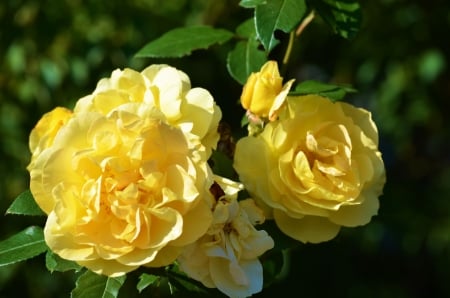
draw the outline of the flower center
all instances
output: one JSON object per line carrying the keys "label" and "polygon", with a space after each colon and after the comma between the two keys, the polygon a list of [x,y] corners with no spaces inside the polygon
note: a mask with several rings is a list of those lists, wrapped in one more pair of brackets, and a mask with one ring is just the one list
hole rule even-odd
{"label": "flower center", "polygon": [[351,156],[352,144],[347,129],[342,125],[338,125],[331,123],[327,123],[315,131],[308,131],[306,136],[304,153],[309,163],[310,169],[323,175],[337,177],[344,176],[351,170]]}

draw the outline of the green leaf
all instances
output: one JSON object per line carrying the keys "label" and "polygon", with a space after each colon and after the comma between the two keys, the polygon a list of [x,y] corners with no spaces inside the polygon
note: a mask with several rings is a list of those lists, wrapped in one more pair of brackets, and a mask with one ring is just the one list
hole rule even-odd
{"label": "green leaf", "polygon": [[250,39],[246,41],[241,41],[237,43],[234,49],[228,53],[227,62],[227,67],[228,71],[233,78],[238,82],[243,85],[246,83],[247,79],[252,72],[259,71],[262,65],[267,61],[266,53],[258,49],[258,42],[254,39]]}
{"label": "green leaf", "polygon": [[227,68],[230,75],[238,82],[243,85],[247,80],[248,77],[252,72],[259,71],[261,67],[267,60],[267,54],[259,49],[260,44],[256,38],[256,33],[253,19],[248,19],[236,28],[236,32],[238,36],[246,39],[237,43],[234,49],[228,53],[227,60]]}
{"label": "green leaf", "polygon": [[361,9],[358,0],[308,0],[311,6],[332,28],[334,32],[345,38],[350,39],[354,37],[360,29],[361,21]]}
{"label": "green leaf", "polygon": [[244,114],[240,121],[241,127],[244,127],[250,123],[247,115],[245,114]]}
{"label": "green leaf", "polygon": [[44,236],[42,228],[35,226],[31,226],[20,232],[1,242],[0,243],[0,266],[11,264],[28,259],[36,256],[44,252],[48,249],[44,239]]}
{"label": "green leaf", "polygon": [[322,96],[327,97],[334,101],[340,100],[344,98],[347,93],[352,93],[356,92],[356,90],[348,86],[335,85],[321,82],[312,80],[307,80],[309,81],[304,81],[298,85],[296,87],[289,95],[298,95],[317,94]]}
{"label": "green leaf", "polygon": [[183,272],[179,268],[176,263],[171,266],[167,269],[168,279],[169,285],[175,290],[177,290],[181,294],[185,295],[181,297],[218,297],[218,291],[213,288],[208,288],[204,286],[201,282],[193,279],[189,277]]}
{"label": "green leaf", "polygon": [[258,37],[268,53],[280,42],[274,37],[274,32],[277,30],[281,30],[286,33],[292,31],[300,22],[306,12],[306,5],[305,0],[271,0],[265,4],[256,6],[255,11],[255,24]]}
{"label": "green leaf", "polygon": [[272,250],[266,253],[261,259],[263,267],[264,277],[264,284],[266,287],[276,282],[280,282],[286,278],[290,272],[291,260],[290,256],[291,254],[292,248],[273,251]]}
{"label": "green leaf", "polygon": [[261,4],[264,4],[268,1],[266,0],[241,0],[239,4],[242,7],[249,8],[253,8]]}
{"label": "green leaf", "polygon": [[229,157],[224,153],[220,151],[213,151],[212,155],[211,156],[212,165],[212,169],[214,173],[223,177],[232,178],[236,175],[235,174],[234,169],[232,164],[233,162],[230,157]]}
{"label": "green leaf", "polygon": [[63,272],[67,271],[72,270],[78,271],[82,269],[82,267],[76,263],[72,261],[64,259],[55,254],[49,250],[48,250],[46,254],[46,265],[47,269],[51,272],[56,271]]}
{"label": "green leaf", "polygon": [[248,19],[242,23],[236,28],[236,32],[239,37],[250,38],[256,38],[256,32],[254,20],[255,19],[251,18],[249,19]]}
{"label": "green leaf", "polygon": [[118,297],[119,291],[121,287],[125,281],[127,275],[123,275],[118,277],[109,277],[97,274],[93,272],[88,270],[79,277],[76,282],[76,287],[72,290],[71,295],[72,298],[113,298]]}
{"label": "green leaf", "polygon": [[160,278],[161,277],[156,275],[144,273],[143,274],[139,276],[139,281],[137,284],[137,288],[139,292],[142,292],[144,289],[158,281],[159,281]]}
{"label": "green leaf", "polygon": [[35,201],[30,191],[28,190],[23,192],[13,201],[13,202],[9,208],[7,209],[6,214],[26,215],[35,216],[39,216],[46,215],[40,208]]}
{"label": "green leaf", "polygon": [[207,26],[194,26],[190,27],[177,28],[168,32],[144,46],[136,55],[136,57],[151,57],[155,58],[168,57],[182,57],[191,54],[192,51],[200,49],[205,49],[215,44],[221,44],[227,41],[233,37],[233,33],[223,29],[218,29]]}

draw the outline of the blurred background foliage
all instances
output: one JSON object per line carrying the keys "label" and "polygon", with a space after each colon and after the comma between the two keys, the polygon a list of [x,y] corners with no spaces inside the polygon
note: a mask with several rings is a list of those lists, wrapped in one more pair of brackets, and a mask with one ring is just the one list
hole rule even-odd
{"label": "blurred background foliage", "polygon": [[[292,252],[291,269],[285,280],[273,285],[256,297],[270,297],[288,289],[300,297],[450,297],[450,142],[450,124],[448,113],[450,97],[450,3],[446,0],[418,1],[396,0],[362,1],[363,25],[355,40],[347,41],[333,34],[319,17],[310,25],[296,42],[286,78],[312,79],[353,85],[359,91],[347,99],[357,105],[370,109],[379,127],[381,148],[387,169],[387,181],[379,213],[367,226],[344,230],[332,241],[317,245],[303,245]],[[150,63],[170,63],[188,73],[194,86],[203,86],[213,93],[234,133],[239,136],[239,122],[243,112],[237,103],[242,88],[227,74],[225,58],[228,50],[227,45],[197,52],[188,58],[167,60],[136,59],[133,55],[148,42],[170,29],[188,24],[208,24],[232,30],[251,15],[251,11],[240,8],[237,0],[175,0],[169,1],[147,0],[114,1],[80,0],[55,1],[45,0],[2,0],[0,4],[0,159],[0,208],[5,211],[14,198],[28,187],[27,165],[29,161],[28,134],[41,115],[57,106],[71,107],[78,98],[92,92],[97,81],[117,68],[130,67],[140,70]],[[45,269],[43,256],[30,261],[0,268],[0,297],[67,297],[74,284],[73,274],[50,273]],[[43,218],[20,218],[9,215],[0,217],[0,234],[3,239],[33,223],[43,224]],[[283,42],[271,57],[280,61],[284,48]],[[124,297],[133,297],[138,292],[124,287]]]}

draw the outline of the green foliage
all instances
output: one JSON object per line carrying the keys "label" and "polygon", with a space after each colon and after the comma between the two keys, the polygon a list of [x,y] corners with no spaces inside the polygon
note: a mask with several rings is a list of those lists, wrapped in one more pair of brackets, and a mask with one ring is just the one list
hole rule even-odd
{"label": "green foliage", "polygon": [[36,226],[32,226],[12,236],[7,239],[0,242],[0,266],[3,266],[26,260],[34,257],[46,251],[48,246],[45,244],[43,232],[42,228]]}
{"label": "green foliage", "polygon": [[290,256],[292,252],[292,249],[283,249],[281,250],[274,250],[267,253],[263,256],[264,279],[264,283],[266,288],[275,283],[283,281],[287,276],[290,272],[291,260]]}
{"label": "green foliage", "polygon": [[221,176],[226,177],[231,179],[231,178],[235,177],[235,173],[232,165],[232,161],[229,156],[227,156],[224,152],[218,151],[214,151],[212,154],[210,163],[211,163],[213,172]]}
{"label": "green foliage", "polygon": [[118,297],[119,291],[126,279],[126,274],[119,277],[109,277],[101,275],[96,274],[90,271],[86,271],[81,275],[80,275],[76,282],[76,286],[71,293],[71,298],[114,298]]}
{"label": "green foliage", "polygon": [[245,40],[243,40],[238,42],[233,50],[228,53],[227,62],[227,68],[231,76],[238,82],[243,85],[251,73],[258,71],[267,60],[267,56],[265,52],[259,49],[260,44],[257,38],[253,21],[251,18],[239,26],[236,31],[237,35]]}
{"label": "green foliage", "polygon": [[299,85],[298,84],[295,88],[290,94],[293,95],[300,95],[315,94],[320,95],[324,97],[327,97],[333,101],[342,100],[347,93],[352,93],[357,91],[353,88],[348,86],[341,86],[312,80],[302,81]]}
{"label": "green foliage", "polygon": [[221,44],[233,37],[232,33],[223,29],[217,29],[207,26],[194,26],[192,27],[186,27],[174,29],[166,33],[159,38],[150,42],[137,52],[136,57],[180,57],[188,55],[192,53],[192,51],[200,49],[205,49],[215,44]]}
{"label": "green foliage", "polygon": [[301,19],[306,14],[306,5],[304,0],[273,0],[256,6],[255,11],[255,25],[258,37],[268,53],[279,43],[274,34],[276,30],[281,30],[286,33],[290,32],[294,27],[300,23]]}
{"label": "green foliage", "polygon": [[247,8],[254,8],[259,5],[267,3],[267,0],[241,0],[239,4],[241,6]]}
{"label": "green foliage", "polygon": [[73,270],[78,271],[82,269],[82,267],[76,263],[72,261],[67,260],[60,257],[49,250],[46,254],[46,258],[45,261],[47,269],[51,272],[55,271],[62,272]]}
{"label": "green foliage", "polygon": [[143,273],[143,274],[139,276],[139,281],[136,286],[139,292],[141,292],[146,288],[149,286],[154,284],[160,280],[160,276],[152,274]]}
{"label": "green foliage", "polygon": [[22,193],[16,198],[8,209],[7,208],[6,214],[24,215],[35,216],[42,216],[46,215],[40,208],[35,201],[30,191],[28,190],[27,190]]}
{"label": "green foliage", "polygon": [[177,292],[181,294],[181,296],[191,295],[195,295],[197,297],[212,297],[217,296],[218,292],[216,289],[209,289],[202,285],[204,284],[190,278],[183,273],[178,270],[173,265],[172,270],[168,271],[168,282],[172,290],[172,293]]}
{"label": "green foliage", "polygon": [[360,28],[361,18],[361,9],[358,0],[308,0],[309,5],[329,24],[336,33],[345,38],[354,38]]}

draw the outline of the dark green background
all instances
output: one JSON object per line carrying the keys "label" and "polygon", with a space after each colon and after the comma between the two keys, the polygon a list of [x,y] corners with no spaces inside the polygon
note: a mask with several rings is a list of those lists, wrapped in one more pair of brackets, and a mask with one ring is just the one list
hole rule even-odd
{"label": "dark green background", "polygon": [[[343,230],[336,239],[320,245],[304,245],[293,252],[291,271],[286,281],[272,286],[255,297],[273,297],[290,289],[298,297],[450,297],[450,128],[449,124],[450,78],[450,3],[445,0],[425,1],[381,0],[377,1],[362,1],[363,21],[361,31],[353,41],[347,41],[337,36],[318,18],[306,30],[295,44],[293,58],[285,78],[314,79],[352,85],[360,91],[347,99],[355,104],[371,110],[380,130],[380,145],[387,171],[387,182],[378,215],[367,226]],[[71,107],[78,98],[92,92],[97,81],[116,68],[131,67],[139,70],[151,63],[170,63],[188,73],[194,85],[210,89],[223,111],[225,120],[230,123],[237,135],[242,111],[237,102],[242,88],[227,75],[225,60],[229,45],[198,52],[187,58],[170,60],[134,59],[133,55],[146,43],[172,28],[189,24],[208,24],[232,30],[250,15],[251,11],[237,7],[238,1],[214,0],[199,0],[61,1],[3,0],[0,4],[0,207],[4,212],[15,197],[28,187],[28,175],[25,169],[30,157],[27,145],[29,132],[42,114],[57,106]],[[0,268],[0,297],[68,297],[73,285],[73,274],[47,273],[42,256],[27,262]],[[0,217],[0,240],[32,224],[43,224],[43,218],[28,218],[8,215]],[[280,59],[284,46],[283,42],[270,58]],[[136,294],[130,286],[120,292],[127,298]]]}

